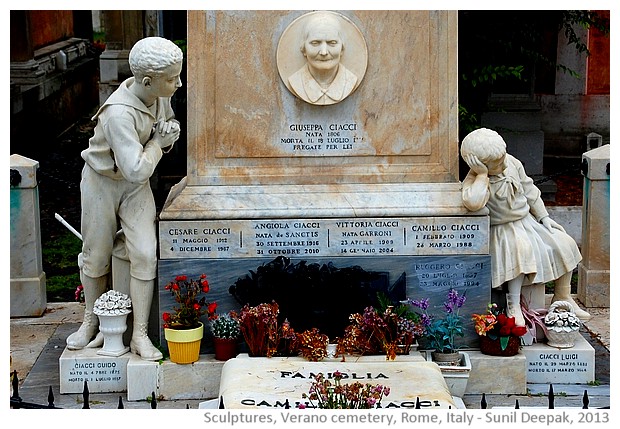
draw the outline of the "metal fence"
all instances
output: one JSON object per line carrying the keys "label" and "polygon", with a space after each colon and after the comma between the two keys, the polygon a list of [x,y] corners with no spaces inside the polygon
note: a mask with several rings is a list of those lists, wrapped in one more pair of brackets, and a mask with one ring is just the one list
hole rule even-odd
{"label": "metal fence", "polygon": [[[15,409],[61,409],[54,405],[54,396],[50,385],[46,404],[41,404],[24,401],[19,395],[19,381],[16,370],[12,372],[12,384],[13,392],[10,398],[10,408]],[[83,398],[83,404],[82,409],[90,409],[90,395],[87,382],[85,380],[82,394]],[[548,394],[548,409],[555,409],[555,394],[553,389],[553,385],[550,384]],[[582,401],[582,409],[589,409],[589,399],[587,390],[584,390]],[[151,409],[157,409],[157,397],[153,391],[149,401]],[[483,392],[481,399],[480,406],[481,409],[487,409],[489,405],[487,402],[486,396]],[[123,409],[124,407],[122,396],[119,397],[117,409]],[[222,397],[220,397],[218,409],[222,409],[226,408]],[[419,398],[416,399],[415,409],[422,409]],[[287,399],[283,407],[290,410],[291,406]],[[519,400],[516,398],[514,409],[520,408]],[[607,406],[598,408],[599,409],[608,409],[611,407]],[[188,404],[185,408],[190,408]]]}

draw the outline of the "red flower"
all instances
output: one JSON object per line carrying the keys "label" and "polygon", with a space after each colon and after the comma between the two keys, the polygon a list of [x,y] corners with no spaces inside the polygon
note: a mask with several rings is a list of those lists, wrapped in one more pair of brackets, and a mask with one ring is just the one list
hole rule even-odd
{"label": "red flower", "polygon": [[217,308],[217,303],[215,302],[213,302],[208,305],[208,312],[211,313],[215,313],[215,312]]}
{"label": "red flower", "polygon": [[506,336],[510,335],[511,331],[511,327],[505,325],[500,327],[499,334],[501,336]]}
{"label": "red flower", "polygon": [[514,328],[512,327],[516,326],[515,321],[515,317],[507,317],[505,326],[506,326],[510,328]]}
{"label": "red flower", "polygon": [[522,336],[526,334],[527,330],[528,329],[524,326],[514,326],[511,331],[512,335],[518,336]]}
{"label": "red flower", "polygon": [[178,305],[173,307],[173,311],[168,313],[162,313],[165,327],[171,329],[191,329],[199,326],[201,316],[208,314],[209,318],[215,317],[215,305],[209,305],[204,296],[200,298],[200,294],[209,292],[209,286],[205,274],[201,274],[200,279],[194,280],[190,279],[185,275],[178,275],[164,287],[171,292],[170,293]]}
{"label": "red flower", "polygon": [[498,315],[497,316],[497,320],[499,324],[499,325],[503,326],[506,322],[507,316],[505,314],[501,313]]}

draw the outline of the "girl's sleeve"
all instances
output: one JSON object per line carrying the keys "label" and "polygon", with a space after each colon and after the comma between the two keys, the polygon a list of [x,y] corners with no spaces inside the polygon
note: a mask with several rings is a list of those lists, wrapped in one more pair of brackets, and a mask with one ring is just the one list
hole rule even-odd
{"label": "girl's sleeve", "polygon": [[488,177],[485,182],[482,179],[476,180],[477,176],[470,171],[467,175],[463,182],[462,189],[462,198],[464,206],[471,211],[477,211],[483,208],[489,200],[490,195]]}

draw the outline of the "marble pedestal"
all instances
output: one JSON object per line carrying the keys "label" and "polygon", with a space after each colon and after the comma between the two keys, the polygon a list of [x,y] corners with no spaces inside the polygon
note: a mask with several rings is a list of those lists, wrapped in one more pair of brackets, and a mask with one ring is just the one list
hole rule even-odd
{"label": "marble pedestal", "polygon": [[[202,354],[197,362],[187,365],[179,365],[166,360],[161,363],[146,361],[131,352],[117,358],[98,355],[96,348],[77,351],[64,350],[60,360],[61,393],[82,393],[84,380],[88,381],[89,391],[93,393],[126,392],[128,401],[143,401],[154,393],[165,400],[208,399],[218,398],[224,362],[216,360],[212,354]],[[510,357],[498,357],[485,355],[476,350],[466,350],[471,369],[464,394],[527,394],[527,383],[548,384],[584,384],[594,380],[594,351],[584,338],[579,336],[574,348],[558,350],[541,343],[523,347],[517,355]],[[420,354],[414,352],[408,356],[397,356],[398,362],[421,362],[426,359]],[[362,358],[366,362],[385,362],[384,356],[369,356]],[[301,358],[290,358],[298,362],[306,362]],[[346,360],[353,362],[358,358],[350,357]],[[337,365],[340,359],[332,360],[332,364]],[[450,381],[446,380],[449,390]]]}
{"label": "marble pedestal", "polygon": [[556,383],[569,384],[586,384],[595,380],[595,352],[593,348],[582,335],[578,335],[574,347],[561,349],[549,346],[543,343],[536,343],[531,346],[523,347],[521,352],[525,355],[527,362],[527,368],[526,375],[528,383],[535,383],[552,384]]}
{"label": "marble pedestal", "polygon": [[40,220],[39,207],[39,190],[36,174],[40,163],[36,161],[13,153],[10,157],[11,186],[10,192],[10,317],[26,317],[41,316],[47,307],[46,292],[46,276],[43,270]]}
{"label": "marble pedestal", "polygon": [[59,359],[60,377],[60,393],[82,393],[84,389],[84,383],[87,382],[89,393],[123,392],[127,390],[128,382],[127,371],[128,363],[132,357],[136,358],[136,356],[128,353],[118,357],[105,356],[98,354],[99,348],[92,348],[73,351],[65,349]]}

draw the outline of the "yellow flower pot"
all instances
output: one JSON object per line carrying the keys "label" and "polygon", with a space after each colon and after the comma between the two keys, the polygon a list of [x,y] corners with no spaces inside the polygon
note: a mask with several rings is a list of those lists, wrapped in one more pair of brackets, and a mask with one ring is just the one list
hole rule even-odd
{"label": "yellow flower pot", "polygon": [[180,330],[165,328],[164,331],[170,355],[170,360],[178,364],[189,364],[198,361],[200,352],[200,346],[203,335],[203,323],[197,328],[186,330]]}

